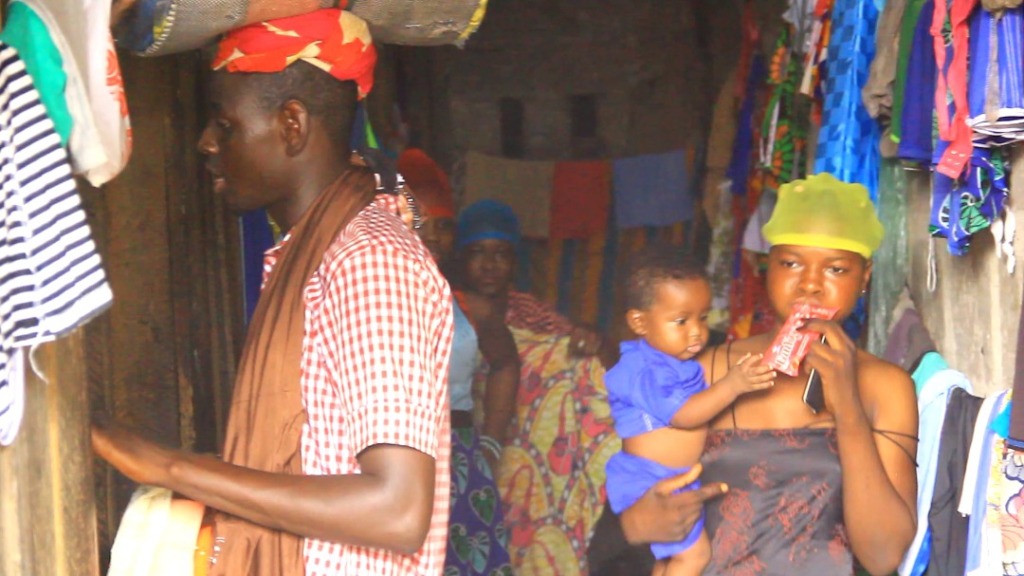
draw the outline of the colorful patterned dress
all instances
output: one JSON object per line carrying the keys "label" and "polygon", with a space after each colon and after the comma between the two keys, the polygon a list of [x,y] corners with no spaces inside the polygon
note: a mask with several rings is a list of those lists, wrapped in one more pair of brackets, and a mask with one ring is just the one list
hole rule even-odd
{"label": "colorful patterned dress", "polygon": [[[448,544],[445,560],[444,576],[512,576],[508,550],[508,537],[498,496],[498,491],[490,465],[483,456],[479,434],[474,426],[457,426],[453,419],[451,466],[451,507]],[[473,325],[456,301],[454,305],[454,333],[449,371],[449,389],[453,411],[467,411],[473,408],[471,401],[474,373],[479,351],[479,342]]]}
{"label": "colorful patterned dress", "polygon": [[[514,293],[510,295],[507,322],[515,338],[522,362],[522,376],[518,392],[516,420],[506,442],[497,476],[498,488],[505,516],[514,573],[521,576],[556,574],[560,576],[584,576],[588,574],[587,547],[605,504],[605,466],[611,455],[619,451],[621,443],[615,434],[603,382],[604,368],[596,358],[576,358],[567,353],[572,324],[544,303],[526,294]],[[475,398],[482,398],[485,379],[481,373],[476,380]]]}

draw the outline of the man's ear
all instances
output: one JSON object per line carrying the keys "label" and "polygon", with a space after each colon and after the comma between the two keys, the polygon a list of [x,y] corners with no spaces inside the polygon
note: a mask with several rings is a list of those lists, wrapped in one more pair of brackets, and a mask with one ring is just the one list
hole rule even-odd
{"label": "man's ear", "polygon": [[289,100],[282,105],[278,113],[278,118],[281,124],[280,129],[286,152],[289,156],[296,156],[304,150],[309,141],[312,119],[305,105],[297,100]]}
{"label": "man's ear", "polygon": [[647,332],[647,319],[646,314],[641,310],[635,309],[631,309],[626,312],[625,316],[627,324],[632,331],[639,336],[645,336]]}

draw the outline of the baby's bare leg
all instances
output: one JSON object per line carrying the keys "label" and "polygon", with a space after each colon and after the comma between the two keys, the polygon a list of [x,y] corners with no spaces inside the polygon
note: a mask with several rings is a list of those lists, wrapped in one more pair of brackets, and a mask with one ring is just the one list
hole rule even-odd
{"label": "baby's bare leg", "polygon": [[[711,558],[711,545],[706,532],[702,530],[699,540],[691,547],[660,563],[665,562],[665,567],[659,576],[701,576]],[[653,573],[658,576],[658,567]]]}

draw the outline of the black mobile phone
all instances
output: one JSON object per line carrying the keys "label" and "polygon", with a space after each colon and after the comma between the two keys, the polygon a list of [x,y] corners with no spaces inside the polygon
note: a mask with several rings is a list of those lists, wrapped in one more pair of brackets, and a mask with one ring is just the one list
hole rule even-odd
{"label": "black mobile phone", "polygon": [[[815,415],[824,409],[824,400],[823,389],[821,379],[816,370],[811,369],[803,395],[803,400]],[[819,341],[825,343],[825,338],[823,335]]]}

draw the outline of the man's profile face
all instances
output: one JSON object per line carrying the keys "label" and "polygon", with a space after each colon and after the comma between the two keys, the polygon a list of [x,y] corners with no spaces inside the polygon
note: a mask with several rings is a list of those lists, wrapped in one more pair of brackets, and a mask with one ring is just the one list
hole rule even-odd
{"label": "man's profile face", "polygon": [[277,181],[280,176],[279,167],[286,158],[280,130],[276,129],[280,121],[278,111],[265,109],[259,101],[254,85],[245,74],[232,74],[220,72],[212,75],[209,93],[209,119],[198,143],[199,151],[207,156],[206,168],[212,174],[215,193],[223,196],[226,203],[232,210],[242,212],[266,207],[279,200],[282,188]]}

